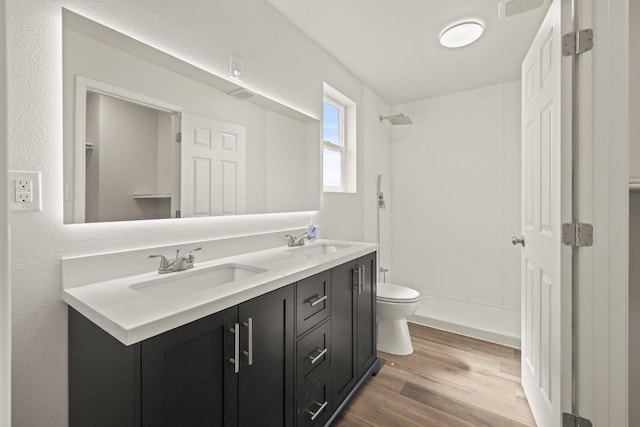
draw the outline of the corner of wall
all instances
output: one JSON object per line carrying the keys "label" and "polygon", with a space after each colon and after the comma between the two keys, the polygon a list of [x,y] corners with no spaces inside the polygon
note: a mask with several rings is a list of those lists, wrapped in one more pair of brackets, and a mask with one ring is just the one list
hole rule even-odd
{"label": "corner of wall", "polygon": [[[0,426],[11,426],[11,319],[9,261],[9,233],[7,181],[8,166],[7,121],[7,99],[4,95],[0,100],[0,244]],[[7,77],[6,32],[6,0],[0,0],[0,55],[0,93],[6,94]]]}

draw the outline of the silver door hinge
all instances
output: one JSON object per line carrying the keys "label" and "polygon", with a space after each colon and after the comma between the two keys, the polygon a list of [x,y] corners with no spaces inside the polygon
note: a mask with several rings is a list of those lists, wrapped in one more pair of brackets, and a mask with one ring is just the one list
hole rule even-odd
{"label": "silver door hinge", "polygon": [[590,420],[580,417],[576,415],[567,413],[563,413],[563,427],[592,427],[592,424]]}
{"label": "silver door hinge", "polygon": [[182,136],[181,132],[177,132],[179,133],[176,133],[176,141],[177,143],[181,143],[182,141]]}
{"label": "silver door hinge", "polygon": [[575,32],[565,34],[562,38],[562,52],[563,56],[575,56],[586,52],[592,50],[594,45],[593,40],[593,29],[586,29]]}
{"label": "silver door hinge", "polygon": [[568,246],[581,247],[593,246],[593,225],[584,223],[566,223],[562,225],[562,243]]}

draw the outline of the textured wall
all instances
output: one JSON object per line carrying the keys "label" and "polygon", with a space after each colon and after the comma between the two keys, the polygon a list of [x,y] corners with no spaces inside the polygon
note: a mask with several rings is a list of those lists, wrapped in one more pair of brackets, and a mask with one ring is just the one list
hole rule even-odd
{"label": "textured wall", "polygon": [[[8,124],[11,169],[38,170],[42,172],[43,212],[12,214],[13,334],[13,404],[14,426],[63,426],[67,424],[67,350],[66,307],[61,301],[60,257],[153,246],[286,229],[306,226],[314,214],[290,214],[118,223],[63,225],[61,11],[63,6],[165,50],[210,71],[226,76],[229,52],[243,56],[243,79],[248,87],[316,117],[321,115],[323,79],[365,108],[357,109],[361,120],[368,110],[365,103],[363,84],[263,0],[189,0],[181,2],[170,0],[141,1],[123,0],[8,0],[8,55],[9,79],[8,100],[11,107]],[[327,195],[322,212],[316,215],[321,236],[362,240],[364,235],[362,194],[353,195]],[[359,164],[363,165],[366,128],[361,123],[358,130]],[[364,170],[359,170],[359,182],[363,181]]]}

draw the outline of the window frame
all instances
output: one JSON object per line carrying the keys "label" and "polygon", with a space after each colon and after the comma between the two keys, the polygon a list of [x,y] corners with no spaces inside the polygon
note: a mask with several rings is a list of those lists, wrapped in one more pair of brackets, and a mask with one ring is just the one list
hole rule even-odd
{"label": "window frame", "polygon": [[346,192],[347,185],[346,184],[346,150],[346,105],[325,94],[323,97],[323,104],[326,103],[336,108],[339,112],[338,123],[338,130],[339,144],[335,144],[330,141],[324,139],[324,115],[322,124],[323,134],[322,138],[323,158],[324,160],[324,149],[340,153],[340,186],[330,186],[324,185],[324,176],[325,172],[323,159],[322,177],[323,185],[323,192]]}

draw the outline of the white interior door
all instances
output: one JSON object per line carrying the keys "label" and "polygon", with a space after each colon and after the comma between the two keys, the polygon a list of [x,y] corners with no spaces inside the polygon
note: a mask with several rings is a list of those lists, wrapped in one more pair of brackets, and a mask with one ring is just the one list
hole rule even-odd
{"label": "white interior door", "polygon": [[182,217],[243,214],[246,210],[246,132],[245,127],[189,113],[182,114],[181,186],[181,211]]}
{"label": "white interior door", "polygon": [[522,259],[522,384],[536,421],[540,427],[561,425],[562,410],[561,397],[562,336],[561,299],[562,248],[561,237],[562,150],[561,127],[561,12],[559,0],[554,0],[522,64],[522,234],[524,238]]}

